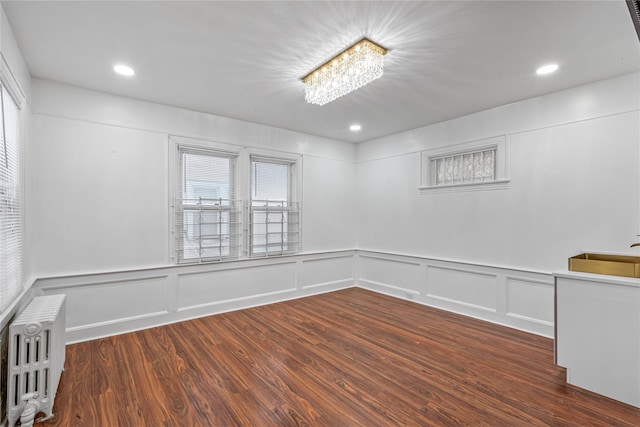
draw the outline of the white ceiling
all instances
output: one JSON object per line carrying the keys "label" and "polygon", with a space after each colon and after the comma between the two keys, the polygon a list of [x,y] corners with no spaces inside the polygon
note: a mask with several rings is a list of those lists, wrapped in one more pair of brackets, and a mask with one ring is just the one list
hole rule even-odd
{"label": "white ceiling", "polygon": [[[277,2],[163,1],[113,2],[1,1],[33,77],[53,80],[91,89],[347,141],[358,142],[446,120],[482,110],[640,69],[640,45],[624,0],[607,1],[395,1]],[[301,76],[365,35],[391,50],[385,58],[385,76],[369,85],[322,107],[305,103]],[[119,62],[131,65],[137,73],[133,79],[114,75],[112,66]],[[554,75],[539,77],[534,70],[547,62],[557,62],[561,67]],[[359,122],[363,128],[358,134],[348,131],[349,124]]]}

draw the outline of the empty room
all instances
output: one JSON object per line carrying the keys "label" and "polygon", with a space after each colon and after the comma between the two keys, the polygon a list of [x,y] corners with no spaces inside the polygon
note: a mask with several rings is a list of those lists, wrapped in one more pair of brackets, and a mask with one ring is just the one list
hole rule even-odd
{"label": "empty room", "polygon": [[0,6],[0,111],[0,421],[2,426],[458,426],[640,426],[640,3],[630,1],[1,1]]}

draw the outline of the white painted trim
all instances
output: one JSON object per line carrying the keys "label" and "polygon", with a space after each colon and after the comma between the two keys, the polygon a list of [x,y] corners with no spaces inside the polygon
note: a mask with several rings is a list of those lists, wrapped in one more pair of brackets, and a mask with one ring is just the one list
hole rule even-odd
{"label": "white painted trim", "polygon": [[475,182],[456,184],[451,184],[435,186],[422,186],[418,187],[421,194],[426,194],[449,193],[455,192],[478,191],[499,190],[508,189],[510,181],[510,179],[501,179],[503,180],[498,180],[482,182]]}
{"label": "white painted trim", "polygon": [[403,292],[407,294],[414,295],[420,295],[420,292],[415,290],[410,289],[392,285],[376,281],[365,279],[360,278],[359,283],[369,284],[372,285],[389,289]]}
{"label": "white painted trim", "polygon": [[[345,250],[308,254],[300,254],[283,257],[252,259],[210,264],[174,265],[147,269],[96,273],[36,279],[32,289],[35,294],[65,294],[69,291],[67,321],[67,337],[68,343],[84,341],[138,330],[234,310],[248,308],[346,288],[354,286],[355,277],[351,276],[323,282],[310,282],[307,275],[305,286],[301,286],[298,268],[291,268],[315,261],[327,261],[330,269],[332,261],[341,262],[344,268],[344,260],[356,256],[356,250]],[[237,297],[233,297],[233,290],[225,293],[225,297],[218,299],[214,288],[207,292],[208,296],[202,303],[179,307],[180,278],[189,277],[192,282],[206,290],[209,283],[215,287],[216,274],[221,274],[228,279],[236,271],[251,279],[237,293]],[[74,305],[81,309],[84,298],[88,298],[92,289],[100,290],[110,300],[103,303],[129,304],[125,316],[104,320],[104,313],[91,322],[91,313],[84,313],[73,322]],[[156,297],[154,303],[146,306],[147,313],[136,309],[138,303],[134,298],[141,298],[140,288],[125,286],[128,282],[132,284],[164,278],[151,286],[159,292],[165,293],[165,297]],[[243,294],[252,287],[252,282],[261,283],[268,279],[262,275],[262,267],[269,267],[275,274],[270,291],[268,286],[258,286],[255,293]],[[279,281],[283,276],[294,285],[278,289]],[[260,289],[269,291],[260,293]]]}
{"label": "white painted trim", "polygon": [[67,328],[65,332],[71,333],[99,327],[116,325],[122,323],[129,322],[137,320],[150,318],[157,317],[168,314],[168,311],[160,311],[158,312],[148,313],[140,315],[121,318],[100,322],[93,323],[80,326]]}
{"label": "white painted trim", "polygon": [[550,322],[525,316],[515,314],[507,312],[506,315],[507,316],[526,321],[527,322],[531,322],[550,327],[553,327],[553,322]]}
{"label": "white painted trim", "polygon": [[303,291],[304,290],[313,289],[325,287],[333,285],[349,285],[348,287],[354,286],[353,285],[353,279],[341,279],[343,280],[338,280],[320,283],[318,284],[308,285],[302,286]]}
{"label": "white painted trim", "polygon": [[398,260],[407,259],[413,259],[416,264],[420,264],[423,260],[435,263],[447,263],[470,266],[486,269],[497,269],[507,271],[513,271],[525,274],[534,274],[546,277],[551,277],[552,272],[548,271],[535,270],[514,266],[507,266],[496,264],[483,264],[475,262],[454,259],[446,258],[437,258],[429,256],[423,256],[415,254],[396,252],[386,252],[378,250],[366,249],[357,249],[358,255],[362,257],[376,255],[381,259],[393,259]]}
{"label": "white painted trim", "polygon": [[208,308],[231,303],[236,303],[251,300],[257,298],[268,297],[295,292],[298,289],[294,288],[290,288],[266,293],[256,294],[248,296],[241,297],[207,303],[188,306],[180,307],[175,312],[181,312],[190,311],[196,309]]}
{"label": "white painted trim", "polygon": [[104,271],[91,271],[81,272],[77,274],[67,274],[56,276],[45,276],[33,279],[32,283],[47,281],[65,283],[74,280],[79,277],[92,277],[99,281],[101,276],[124,275],[125,277],[129,275],[141,275],[145,278],[144,274],[182,274],[183,269],[185,272],[193,271],[221,269],[244,268],[245,266],[235,264],[246,264],[250,266],[269,260],[268,264],[279,261],[288,263],[293,261],[283,261],[290,258],[301,258],[303,261],[307,259],[319,260],[354,256],[358,251],[354,249],[313,252],[285,255],[281,257],[263,258],[256,258],[236,260],[227,260],[216,263],[188,264],[180,265],[169,264],[153,266],[146,266],[138,268],[120,270]]}
{"label": "white painted trim", "polygon": [[495,279],[498,275],[494,273],[481,271],[473,270],[467,268],[455,266],[426,265],[428,269],[435,269],[452,271],[465,273],[469,274],[480,275],[490,277]]}
{"label": "white painted trim", "polygon": [[[94,339],[230,311],[258,306],[356,286],[433,307],[545,336],[553,336],[553,323],[541,318],[530,317],[531,313],[508,312],[507,302],[508,292],[507,280],[517,280],[553,290],[553,278],[550,274],[488,265],[390,253],[359,250],[344,250],[292,255],[286,257],[253,259],[211,264],[165,266],[147,269],[96,273],[36,279],[33,288],[34,295],[71,292],[68,310],[73,310],[73,305],[82,308],[82,302],[72,298],[88,298],[92,288],[100,289],[102,294],[119,303],[126,301],[128,288],[134,298],[141,298],[140,288],[124,286],[127,282],[136,283],[158,280],[156,291],[165,293],[166,297],[155,298],[154,303],[146,306],[148,312],[136,311],[136,301],[127,301],[131,305],[124,311],[125,316],[104,320],[104,313],[93,322],[86,312],[80,318],[82,324],[71,323],[67,333],[69,343]],[[474,277],[482,276],[485,287],[490,279],[496,280],[496,301],[493,307],[475,304],[472,297],[464,301],[430,294],[428,271],[431,268],[462,273],[472,289]],[[376,279],[376,270],[364,271],[360,259],[369,261],[374,268],[377,262],[390,262],[410,269],[407,276]],[[204,296],[201,303],[195,304],[194,298],[181,308],[178,303],[181,278],[188,277]],[[234,277],[234,270],[243,275],[245,281],[242,290],[225,289],[224,297],[218,297],[215,288],[217,274],[222,274],[227,282]],[[303,275],[305,263],[311,267],[315,261],[325,261],[330,269],[333,260],[343,273],[330,275],[320,281],[314,278],[313,268]],[[260,267],[269,267],[273,274],[272,284],[267,283]],[[348,269],[343,260],[352,258],[352,268]],[[257,285],[256,292],[250,293],[254,277]],[[338,277],[346,273],[350,277]],[[284,277],[285,283],[279,283]]]}
{"label": "white painted trim", "polygon": [[0,78],[10,94],[17,106],[19,110],[22,110],[26,97],[26,95],[11,69],[3,53],[0,51]]}
{"label": "white painted trim", "polygon": [[[296,264],[297,260],[284,260],[278,259],[281,257],[273,257],[269,258],[260,258],[260,260],[269,260],[273,259],[274,262],[270,263],[262,263],[254,265],[233,265],[226,268],[220,269],[204,269],[201,271],[190,271],[182,273],[179,272],[175,274],[179,277],[199,275],[204,274],[208,274],[212,272],[219,271],[244,270],[249,269],[258,268],[262,267],[266,265],[271,266],[287,265]],[[217,263],[210,263],[213,264],[219,264]],[[197,264],[200,265],[205,265],[203,264]]]}
{"label": "white painted trim", "polygon": [[[402,288],[394,283],[386,283],[370,276],[359,265],[356,286],[437,308],[544,336],[553,337],[553,323],[547,321],[545,313],[540,312],[540,319],[508,311],[507,301],[509,289],[507,285],[508,280],[516,280],[541,286],[549,296],[549,305],[553,300],[553,277],[550,273],[475,263],[423,257],[412,255],[374,251],[359,250],[356,260],[365,259],[371,261],[393,262],[403,265],[420,266],[420,275],[404,279]],[[474,277],[483,276],[486,285],[487,278],[495,280],[496,297],[492,307],[488,307],[470,302],[432,294],[430,289],[434,284],[430,282],[428,274],[429,269],[447,270],[468,275],[464,279],[469,282],[470,290],[473,286]],[[368,279],[362,278],[364,273]],[[407,287],[407,279],[411,286]],[[545,306],[545,311],[551,308]]]}
{"label": "white painted trim", "polygon": [[506,275],[505,278],[507,281],[512,280],[516,280],[524,282],[526,282],[534,284],[547,286],[551,287],[554,286],[554,282],[553,275],[548,276],[552,279],[548,281],[546,280],[534,279],[528,278],[524,276],[508,275]]}
{"label": "white painted trim", "polygon": [[608,284],[614,284],[623,286],[640,287],[640,278],[636,278],[598,274],[585,273],[566,270],[564,271],[553,272],[554,277],[559,278],[597,282]]}
{"label": "white painted trim", "polygon": [[[377,256],[365,254],[360,254],[360,258],[379,260],[387,261],[390,258],[382,256]],[[400,263],[417,266],[420,266],[421,264],[422,263],[408,260],[398,259],[394,259],[393,261]]]}
{"label": "white painted trim", "polygon": [[243,147],[239,145],[204,139],[200,139],[185,137],[169,134],[168,137],[171,144],[174,148],[181,146],[183,146],[210,151],[214,151],[233,156],[237,156],[239,154]]}
{"label": "white painted trim", "polygon": [[101,286],[132,282],[133,281],[140,282],[157,279],[164,279],[168,277],[168,275],[154,275],[150,276],[147,276],[122,278],[105,280],[101,280],[87,281],[70,284],[64,284],[60,283],[49,287],[46,289],[50,289],[61,288],[70,289],[90,286],[99,284]]}
{"label": "white painted trim", "polygon": [[[420,153],[420,160],[421,184],[419,188],[421,194],[427,194],[445,192],[472,191],[506,189],[510,180],[506,178],[507,172],[506,135],[496,137],[468,142],[454,145],[425,150]],[[432,161],[437,158],[455,156],[489,150],[495,150],[495,180],[439,185],[435,185],[435,172],[432,168]]]}
{"label": "white painted trim", "polygon": [[497,313],[496,309],[475,304],[468,303],[453,299],[432,294],[427,294],[427,297],[430,298],[462,306],[471,308],[477,310],[484,311],[492,313]]}

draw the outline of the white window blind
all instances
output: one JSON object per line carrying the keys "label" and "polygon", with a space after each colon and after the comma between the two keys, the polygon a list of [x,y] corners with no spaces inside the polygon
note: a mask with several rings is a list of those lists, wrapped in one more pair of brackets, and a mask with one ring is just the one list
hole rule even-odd
{"label": "white window blind", "polygon": [[299,244],[299,205],[292,197],[293,167],[292,163],[269,159],[251,158],[251,199],[249,205],[249,250],[250,256],[265,256],[280,255],[297,252]]}
{"label": "white window blind", "polygon": [[203,262],[239,258],[240,244],[242,236],[241,206],[235,198],[235,172],[236,156],[228,154],[179,146],[178,184],[175,225],[178,262]]}
{"label": "white window blind", "polygon": [[23,235],[22,210],[20,160],[21,145],[20,136],[20,119],[18,107],[4,85],[0,85],[1,122],[0,143],[0,310],[5,308],[19,295],[23,288],[23,258],[22,249]]}

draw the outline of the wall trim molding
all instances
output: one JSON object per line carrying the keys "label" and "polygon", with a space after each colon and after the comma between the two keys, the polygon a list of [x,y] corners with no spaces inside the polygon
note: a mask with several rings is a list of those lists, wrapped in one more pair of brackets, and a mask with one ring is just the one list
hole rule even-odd
{"label": "wall trim molding", "polygon": [[[508,267],[404,254],[359,249],[356,256],[358,269],[357,286],[370,290],[437,308],[544,336],[554,337],[553,315],[554,281],[552,273]],[[517,280],[519,287],[511,290],[510,283]],[[435,278],[428,275],[433,271],[441,272]],[[402,286],[398,286],[396,278],[403,278]],[[393,275],[386,272],[393,267]],[[362,260],[368,260],[363,265]],[[395,267],[387,263],[394,263]]]}
{"label": "wall trim molding", "polygon": [[[287,289],[271,292],[247,296],[225,300],[211,302],[202,304],[198,304],[189,306],[180,307],[175,311],[180,312],[187,312],[191,311],[195,309],[203,309],[222,305],[227,304],[240,303],[245,301],[249,301],[257,298],[270,297],[275,297],[279,295],[292,293],[296,291],[296,287]],[[320,286],[325,284],[321,284]]]}
{"label": "wall trim molding", "polygon": [[[298,254],[279,257],[238,260],[218,263],[174,265],[108,272],[100,272],[40,278],[35,279],[31,291],[32,295],[67,294],[67,343],[91,340],[215,314],[293,299],[355,286],[354,265],[355,250],[338,250],[313,253]],[[318,270],[317,261],[326,262],[327,273],[312,275],[304,269],[311,268],[311,272]]]}
{"label": "wall trim molding", "polygon": [[151,313],[150,313],[111,320],[107,321],[84,325],[76,327],[68,328],[66,330],[67,333],[72,333],[79,331],[101,327],[116,325],[122,323],[130,322],[150,318],[157,317],[168,314],[167,310]]}
{"label": "wall trim molding", "polygon": [[423,261],[431,261],[435,263],[446,263],[454,265],[464,265],[474,267],[492,269],[498,269],[502,271],[506,271],[521,272],[527,274],[538,274],[551,277],[553,273],[549,271],[535,270],[517,266],[507,266],[496,264],[485,264],[472,261],[468,261],[446,258],[440,258],[415,254],[398,252],[388,252],[375,249],[362,249],[358,248],[357,251],[358,256],[365,257],[374,257],[376,254],[381,259],[393,258],[399,260],[408,259],[412,259],[415,264],[419,264]]}
{"label": "wall trim molding", "polygon": [[242,260],[209,264],[165,266],[113,272],[100,272],[35,279],[29,295],[66,294],[68,303],[67,342],[71,343],[95,339],[220,313],[274,303],[352,287],[359,287],[399,298],[544,336],[553,336],[553,297],[553,277],[551,273],[388,252],[351,249],[291,255],[284,257]]}
{"label": "wall trim molding", "polygon": [[[71,280],[75,280],[80,277],[85,277],[102,283],[101,276],[110,276],[119,274],[128,277],[132,274],[142,275],[146,272],[155,272],[158,276],[162,276],[170,274],[195,274],[203,271],[241,269],[252,265],[280,263],[287,264],[294,263],[298,260],[308,257],[315,260],[320,259],[330,259],[342,257],[350,257],[356,253],[357,249],[341,249],[339,250],[310,252],[264,258],[251,258],[196,264],[168,264],[153,266],[145,266],[138,268],[130,268],[119,270],[114,270],[90,271],[74,274],[52,275],[34,278],[33,283],[45,281],[50,282],[65,282]],[[90,280],[86,283],[93,283]]]}
{"label": "wall trim molding", "polygon": [[[391,285],[376,281],[365,279],[359,278],[358,282],[359,285],[366,284],[392,290],[396,291],[400,291],[410,295],[420,295],[420,292],[407,288]],[[370,289],[363,286],[359,286],[366,289]],[[411,299],[406,297],[403,299]],[[370,290],[375,290],[374,288]]]}

